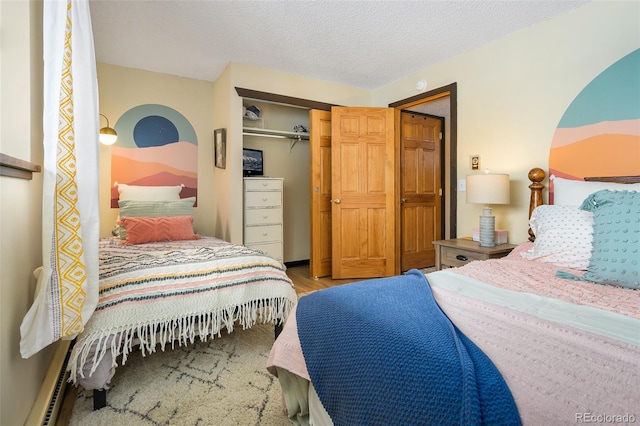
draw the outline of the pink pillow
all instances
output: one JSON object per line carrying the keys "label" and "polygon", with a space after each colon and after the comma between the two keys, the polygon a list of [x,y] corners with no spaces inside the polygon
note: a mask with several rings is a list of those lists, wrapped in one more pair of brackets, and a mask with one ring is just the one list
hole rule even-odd
{"label": "pink pillow", "polygon": [[201,238],[193,232],[193,218],[190,216],[175,216],[173,217],[159,217],[155,218],[141,217],[127,217],[121,218],[120,222],[126,229],[126,238],[121,244],[141,244],[149,242],[171,241],[182,240],[193,240]]}

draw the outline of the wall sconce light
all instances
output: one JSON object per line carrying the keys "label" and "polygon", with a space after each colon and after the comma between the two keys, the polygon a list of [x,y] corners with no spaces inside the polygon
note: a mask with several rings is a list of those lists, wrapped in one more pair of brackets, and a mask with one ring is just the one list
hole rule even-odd
{"label": "wall sconce light", "polygon": [[107,122],[107,126],[100,129],[99,132],[99,140],[101,144],[108,145],[113,145],[117,140],[117,132],[113,128],[109,127],[109,120],[104,114],[100,114],[100,116],[104,117]]}
{"label": "wall sconce light", "polygon": [[480,218],[479,229],[479,244],[483,247],[495,247],[495,218],[492,214],[492,210],[488,204],[507,204],[510,202],[509,179],[509,174],[491,174],[487,172],[483,174],[470,175],[466,177],[466,201],[469,203],[478,203],[487,205],[483,210],[483,214]]}

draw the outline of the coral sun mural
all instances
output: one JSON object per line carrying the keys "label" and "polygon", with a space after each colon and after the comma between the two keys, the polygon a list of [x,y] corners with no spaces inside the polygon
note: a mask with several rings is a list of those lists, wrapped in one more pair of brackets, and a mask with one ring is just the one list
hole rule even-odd
{"label": "coral sun mural", "polygon": [[118,192],[116,183],[145,186],[167,186],[184,185],[180,194],[181,198],[197,196],[197,161],[198,145],[195,131],[187,119],[177,111],[162,105],[147,104],[135,107],[127,111],[120,117],[115,126],[118,136],[118,142],[112,146],[111,175],[113,186],[111,190],[111,207],[118,208]]}
{"label": "coral sun mural", "polygon": [[591,176],[623,176],[640,175],[640,48],[624,57],[605,70],[587,85],[573,101],[561,119],[552,141],[549,160],[549,173],[559,177],[573,179],[580,179]]}

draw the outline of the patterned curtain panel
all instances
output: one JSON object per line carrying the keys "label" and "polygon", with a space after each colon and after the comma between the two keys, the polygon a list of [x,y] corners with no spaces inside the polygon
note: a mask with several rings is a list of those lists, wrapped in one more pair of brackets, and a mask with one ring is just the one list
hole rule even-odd
{"label": "patterned curtain panel", "polygon": [[98,242],[99,238],[98,109],[97,81],[89,5],[88,0],[44,0],[44,118],[43,237],[43,266],[35,272],[38,279],[34,303],[23,320],[21,327],[21,355],[27,358],[59,339],[71,339],[81,332],[96,306],[98,295]]}

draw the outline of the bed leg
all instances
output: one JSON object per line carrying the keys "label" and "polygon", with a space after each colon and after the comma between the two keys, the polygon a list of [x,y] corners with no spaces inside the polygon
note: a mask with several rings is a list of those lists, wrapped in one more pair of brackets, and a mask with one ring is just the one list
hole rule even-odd
{"label": "bed leg", "polygon": [[105,407],[106,405],[106,389],[96,389],[93,393],[93,401],[94,411]]}
{"label": "bed leg", "polygon": [[275,339],[277,339],[283,329],[283,325],[281,321],[277,321],[274,328]]}

